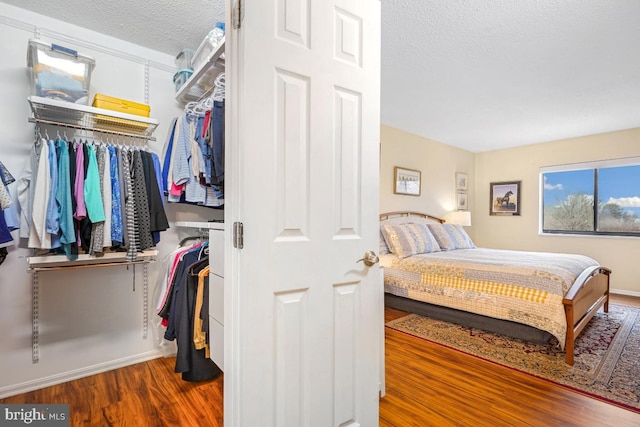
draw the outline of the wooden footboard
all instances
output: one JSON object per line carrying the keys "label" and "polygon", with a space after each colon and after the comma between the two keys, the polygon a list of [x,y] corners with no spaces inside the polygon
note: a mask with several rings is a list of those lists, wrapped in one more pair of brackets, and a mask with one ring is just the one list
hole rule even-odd
{"label": "wooden footboard", "polygon": [[567,331],[565,344],[566,358],[566,363],[570,365],[574,364],[574,343],[576,338],[599,309],[604,306],[604,312],[608,312],[609,294],[609,278],[612,271],[607,268],[599,266],[595,266],[587,269],[582,273],[578,277],[563,299],[565,310],[567,325]]}

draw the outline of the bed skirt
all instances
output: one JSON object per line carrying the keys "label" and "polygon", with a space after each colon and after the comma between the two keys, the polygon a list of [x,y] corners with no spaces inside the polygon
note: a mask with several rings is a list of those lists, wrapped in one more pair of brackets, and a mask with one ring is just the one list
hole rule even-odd
{"label": "bed skirt", "polygon": [[393,308],[461,325],[467,327],[471,327],[533,343],[542,344],[549,342],[553,335],[548,332],[523,324],[506,320],[497,319],[477,314],[409,299],[391,294],[385,292],[385,307]]}

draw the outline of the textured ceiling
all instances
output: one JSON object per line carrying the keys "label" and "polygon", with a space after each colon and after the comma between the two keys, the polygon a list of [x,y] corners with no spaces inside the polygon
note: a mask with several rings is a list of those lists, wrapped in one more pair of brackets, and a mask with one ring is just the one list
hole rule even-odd
{"label": "textured ceiling", "polygon": [[482,151],[630,128],[640,126],[640,0],[438,0],[430,1],[408,0],[382,1],[382,122],[442,142],[475,151]]}
{"label": "textured ceiling", "polygon": [[185,47],[196,49],[204,37],[215,25],[216,21],[224,21],[225,15],[224,0],[0,0],[5,3],[86,28],[175,56]]}
{"label": "textured ceiling", "polygon": [[[640,126],[640,0],[382,0],[382,123],[441,142],[476,152],[631,128]],[[185,47],[197,47],[204,36],[224,14],[224,0],[55,0],[0,0],[11,4],[173,55]]]}

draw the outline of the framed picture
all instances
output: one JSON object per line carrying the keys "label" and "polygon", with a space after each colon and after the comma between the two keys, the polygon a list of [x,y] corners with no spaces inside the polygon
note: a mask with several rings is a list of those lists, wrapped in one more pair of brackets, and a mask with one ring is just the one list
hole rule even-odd
{"label": "framed picture", "polygon": [[490,183],[490,215],[503,215],[507,216],[520,215],[520,191],[521,181],[512,181],[510,182],[500,182]]}
{"label": "framed picture", "polygon": [[468,208],[468,195],[465,193],[458,192],[456,196],[457,204],[456,202],[457,208],[457,210],[467,210]]}
{"label": "framed picture", "polygon": [[467,191],[468,189],[468,175],[465,173],[456,173],[456,190],[459,191]]}
{"label": "framed picture", "polygon": [[394,194],[401,194],[419,196],[421,192],[421,173],[420,171],[408,169],[400,167],[394,167]]}

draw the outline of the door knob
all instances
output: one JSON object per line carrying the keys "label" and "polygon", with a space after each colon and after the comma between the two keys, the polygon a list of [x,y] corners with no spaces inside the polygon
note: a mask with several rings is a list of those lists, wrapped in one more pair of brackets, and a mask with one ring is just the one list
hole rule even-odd
{"label": "door knob", "polygon": [[360,262],[363,261],[365,265],[369,267],[374,265],[374,264],[378,263],[379,259],[379,258],[375,253],[375,252],[370,250],[370,251],[365,252],[364,257],[356,262]]}

